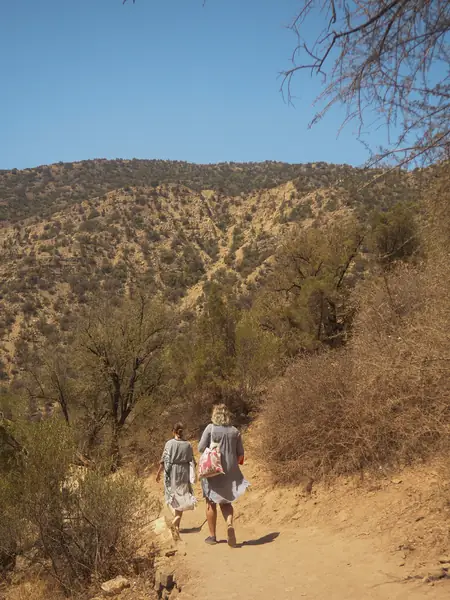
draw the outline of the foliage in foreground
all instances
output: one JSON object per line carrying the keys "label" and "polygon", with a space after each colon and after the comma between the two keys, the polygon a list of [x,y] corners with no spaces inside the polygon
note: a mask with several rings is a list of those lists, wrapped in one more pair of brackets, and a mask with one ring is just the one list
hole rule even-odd
{"label": "foliage in foreground", "polygon": [[71,430],[63,420],[54,417],[38,423],[20,421],[16,426],[16,434],[23,447],[21,460],[17,467],[3,473],[0,479],[0,552],[4,559],[37,544],[43,564],[47,565],[52,575],[67,594],[75,592],[91,582],[129,571],[131,560],[139,546],[139,531],[144,521],[147,507],[141,484],[133,477],[123,474],[110,475],[100,469],[90,470],[74,466],[76,448]]}

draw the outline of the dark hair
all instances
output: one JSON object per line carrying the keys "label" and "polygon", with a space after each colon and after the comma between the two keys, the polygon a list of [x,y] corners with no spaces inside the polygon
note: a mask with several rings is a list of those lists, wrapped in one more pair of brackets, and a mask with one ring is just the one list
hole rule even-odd
{"label": "dark hair", "polygon": [[181,422],[177,422],[173,427],[173,433],[174,433],[180,437],[182,437],[183,433],[184,426],[183,425]]}

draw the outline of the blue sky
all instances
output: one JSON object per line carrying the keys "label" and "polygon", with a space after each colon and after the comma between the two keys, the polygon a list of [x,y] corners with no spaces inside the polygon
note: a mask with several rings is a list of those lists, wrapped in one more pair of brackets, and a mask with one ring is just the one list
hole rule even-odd
{"label": "blue sky", "polygon": [[[337,109],[310,131],[307,126],[313,115],[312,103],[320,89],[320,80],[306,76],[296,82],[295,109],[285,103],[279,91],[278,73],[288,66],[296,38],[285,28],[300,4],[300,0],[208,0],[204,6],[201,0],[138,0],[122,5],[122,0],[3,0],[0,27],[0,45],[2,88],[0,99],[0,168],[22,168],[61,161],[74,161],[92,158],[152,158],[186,160],[199,163],[274,160],[293,162],[325,161],[360,165],[368,156],[356,138],[351,125],[337,139],[337,131],[345,111]],[[369,140],[377,143],[376,133]]]}

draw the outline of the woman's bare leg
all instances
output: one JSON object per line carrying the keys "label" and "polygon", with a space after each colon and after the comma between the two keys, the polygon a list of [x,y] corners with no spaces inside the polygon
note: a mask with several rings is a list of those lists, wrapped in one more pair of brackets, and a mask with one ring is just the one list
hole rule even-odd
{"label": "woman's bare leg", "polygon": [[211,537],[216,538],[217,513],[217,508],[216,504],[206,500],[206,516],[210,534]]}
{"label": "woman's bare leg", "polygon": [[221,504],[220,506],[222,514],[227,524],[227,542],[230,547],[236,547],[236,537],[234,528],[233,523],[234,510],[232,504]]}
{"label": "woman's bare leg", "polygon": [[227,526],[233,526],[233,522],[234,510],[232,505],[231,503],[229,504],[221,504],[220,506],[223,517],[227,524]]}

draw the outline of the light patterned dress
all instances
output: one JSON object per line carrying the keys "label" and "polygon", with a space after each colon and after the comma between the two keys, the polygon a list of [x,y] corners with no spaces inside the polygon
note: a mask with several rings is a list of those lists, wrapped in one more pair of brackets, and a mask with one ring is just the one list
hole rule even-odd
{"label": "light patterned dress", "polygon": [[195,507],[197,500],[193,494],[192,486],[190,480],[190,464],[194,462],[193,450],[190,443],[183,440],[171,439],[166,444],[160,461],[164,466],[164,478],[165,500],[169,507],[174,510],[182,511],[191,510]]}
{"label": "light patterned dress", "polygon": [[198,448],[201,453],[214,442],[219,444],[222,460],[222,464],[225,474],[209,478],[202,478],[202,484],[203,494],[205,498],[217,504],[224,504],[231,503],[244,493],[247,488],[250,484],[245,480],[238,463],[238,457],[244,455],[244,450],[241,436],[238,430],[232,426],[218,426],[209,424],[204,431],[199,444]]}

